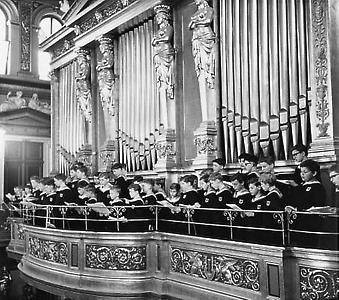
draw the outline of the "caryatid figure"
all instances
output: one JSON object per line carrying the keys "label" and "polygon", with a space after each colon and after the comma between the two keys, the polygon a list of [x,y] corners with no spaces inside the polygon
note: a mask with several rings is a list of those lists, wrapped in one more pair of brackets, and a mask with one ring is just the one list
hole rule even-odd
{"label": "caryatid figure", "polygon": [[168,129],[175,129],[175,113],[174,90],[174,59],[175,51],[172,44],[173,42],[173,27],[170,22],[171,18],[171,14],[170,7],[166,5],[159,5],[154,8],[156,14],[155,18],[159,26],[158,30],[155,34],[152,40],[152,45],[154,48],[154,63],[156,74],[160,108],[160,121],[163,125],[165,130]]}
{"label": "caryatid figure", "polygon": [[216,117],[215,80],[215,73],[216,65],[215,67],[216,36],[211,27],[211,24],[213,20],[214,12],[206,0],[195,0],[198,10],[191,16],[191,20],[189,24],[189,29],[193,30],[192,43],[192,50],[195,64],[195,68],[198,79],[199,85],[200,96],[202,116],[202,121],[215,121]]}
{"label": "caryatid figure", "polygon": [[116,94],[114,89],[115,85],[115,81],[113,71],[113,64],[114,60],[113,53],[113,48],[112,39],[104,36],[98,39],[99,43],[100,43],[99,48],[102,55],[102,59],[98,63],[97,68],[96,66],[98,77],[99,93],[104,115],[106,136],[106,140],[111,140],[114,138],[113,135],[116,129],[114,127],[114,121],[113,117],[115,114],[115,96]]}

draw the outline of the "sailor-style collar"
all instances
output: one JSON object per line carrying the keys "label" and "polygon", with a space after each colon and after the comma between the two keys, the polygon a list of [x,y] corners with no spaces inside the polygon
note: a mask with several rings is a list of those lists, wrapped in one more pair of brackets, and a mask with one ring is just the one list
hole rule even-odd
{"label": "sailor-style collar", "polygon": [[124,201],[120,198],[116,198],[114,199],[110,201],[109,200],[109,204],[114,204],[115,203],[122,202]]}
{"label": "sailor-style collar", "polygon": [[71,189],[67,186],[63,186],[65,187],[58,188],[56,191],[58,192],[66,190],[70,190]]}
{"label": "sailor-style collar", "polygon": [[133,204],[133,202],[141,201],[144,205],[144,202],[142,198],[140,197],[136,197],[138,198],[130,199],[129,198],[129,203],[132,204]]}
{"label": "sailor-style collar", "polygon": [[274,188],[270,191],[269,191],[267,195],[274,194],[274,193],[278,195],[279,198],[282,198],[283,195],[282,194],[277,188]]}
{"label": "sailor-style collar", "polygon": [[231,192],[230,191],[225,185],[222,189],[216,192],[216,195],[219,195],[225,191]]}
{"label": "sailor-style collar", "polygon": [[172,203],[177,203],[180,199],[180,197],[176,197],[174,198],[167,198],[166,200],[171,203],[174,204]]}
{"label": "sailor-style collar", "polygon": [[317,180],[313,180],[315,181],[305,182],[301,185],[305,186],[304,185],[321,184],[318,180]]}
{"label": "sailor-style collar", "polygon": [[111,185],[106,185],[108,186],[99,186],[99,190],[104,193],[110,190]]}
{"label": "sailor-style collar", "polygon": [[55,195],[57,193],[54,191],[50,193],[45,196],[48,197]]}
{"label": "sailor-style collar", "polygon": [[205,197],[209,195],[214,194],[215,196],[216,192],[211,190],[209,191],[205,191],[204,195]]}
{"label": "sailor-style collar", "polygon": [[239,191],[235,191],[234,194],[234,198],[237,198],[241,196],[249,194],[249,191],[245,189],[243,189]]}
{"label": "sailor-style collar", "polygon": [[262,195],[255,197],[251,199],[251,202],[254,203],[259,201],[265,198],[267,196],[265,195],[260,194]]}

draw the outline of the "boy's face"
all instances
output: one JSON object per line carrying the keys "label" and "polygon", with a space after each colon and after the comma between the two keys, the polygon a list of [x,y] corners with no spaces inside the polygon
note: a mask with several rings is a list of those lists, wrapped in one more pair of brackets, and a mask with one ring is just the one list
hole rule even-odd
{"label": "boy's face", "polygon": [[62,180],[54,179],[54,182],[57,187],[60,187],[62,182],[60,181]]}
{"label": "boy's face", "polygon": [[218,190],[219,190],[220,182],[217,178],[216,180],[210,180],[210,184],[213,189]]}
{"label": "boy's face", "polygon": [[270,185],[269,184],[265,182],[261,182],[261,188],[265,191],[269,191]]}
{"label": "boy's face", "polygon": [[129,193],[131,198],[133,199],[134,198],[138,195],[138,192],[133,189],[129,189]]}
{"label": "boy's face", "polygon": [[46,185],[45,188],[45,192],[48,193],[52,192],[54,190],[54,186],[50,185]]}
{"label": "boy's face", "polygon": [[114,190],[110,190],[110,197],[112,200],[118,198],[119,196],[119,194],[117,190],[113,189]]}
{"label": "boy's face", "polygon": [[147,183],[143,183],[141,184],[143,192],[146,192],[144,193],[149,192],[152,190],[152,186],[149,184]]}
{"label": "boy's face", "polygon": [[112,172],[114,175],[118,177],[122,175],[122,169],[120,168],[118,169],[113,169]]}
{"label": "boy's face", "polygon": [[293,150],[292,153],[292,157],[296,163],[301,163],[304,159],[306,155],[305,156],[305,152],[301,151],[303,152],[299,152],[298,150]]}
{"label": "boy's face", "polygon": [[177,196],[178,194],[177,190],[175,189],[170,189],[169,192],[171,198],[172,196],[172,198]]}
{"label": "boy's face", "polygon": [[266,162],[261,162],[259,166],[261,167],[262,172],[268,172],[268,173],[272,171],[274,167]]}
{"label": "boy's face", "polygon": [[306,167],[301,167],[301,171],[300,175],[303,182],[307,182],[314,178],[314,177],[316,174],[316,172],[313,172]]}
{"label": "boy's face", "polygon": [[220,172],[220,171],[222,168],[222,166],[215,162],[214,161],[212,165],[213,171],[214,172]]}
{"label": "boy's face", "polygon": [[207,190],[208,186],[208,183],[203,180],[201,180],[199,184],[200,184],[200,186],[203,190]]}
{"label": "boy's face", "polygon": [[235,191],[240,191],[243,187],[243,183],[241,183],[237,180],[233,180],[232,183],[232,185]]}
{"label": "boy's face", "polygon": [[100,177],[99,180],[100,185],[104,186],[108,184],[109,182],[109,178],[104,177]]}
{"label": "boy's face", "polygon": [[70,177],[72,178],[76,178],[77,173],[76,172],[75,170],[71,169],[70,172]]}
{"label": "boy's face", "polygon": [[78,189],[78,194],[80,195],[84,195],[84,189],[80,187],[78,187],[77,191]]}
{"label": "boy's face", "polygon": [[252,170],[254,166],[254,163],[246,160],[244,162],[244,172],[246,173],[250,173]]}
{"label": "boy's face", "polygon": [[180,185],[183,192],[186,192],[187,191],[192,187],[190,183],[189,182],[181,181],[180,180]]}
{"label": "boy's face", "polygon": [[260,187],[253,183],[250,183],[248,187],[249,189],[250,194],[253,196],[257,195],[259,193],[260,189]]}
{"label": "boy's face", "polygon": [[31,185],[33,189],[36,189],[38,186],[38,182],[34,180],[31,180]]}
{"label": "boy's face", "polygon": [[76,177],[79,179],[81,179],[85,177],[85,174],[79,170],[77,170],[76,173]]}

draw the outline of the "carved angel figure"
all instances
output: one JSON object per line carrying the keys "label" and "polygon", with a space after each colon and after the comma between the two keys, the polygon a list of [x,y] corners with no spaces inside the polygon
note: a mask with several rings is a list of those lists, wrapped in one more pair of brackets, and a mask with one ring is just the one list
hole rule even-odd
{"label": "carved angel figure", "polygon": [[29,102],[28,105],[28,107],[32,108],[32,109],[40,111],[44,113],[49,114],[51,113],[51,108],[49,104],[48,103],[39,101],[37,93],[33,93],[32,97]]}

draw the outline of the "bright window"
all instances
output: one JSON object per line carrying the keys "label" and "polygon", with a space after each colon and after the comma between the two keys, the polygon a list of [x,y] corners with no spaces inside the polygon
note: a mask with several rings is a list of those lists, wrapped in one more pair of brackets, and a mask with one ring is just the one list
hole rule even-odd
{"label": "bright window", "polygon": [[[39,28],[40,26],[39,33],[39,43],[43,42],[43,41],[49,37],[57,31],[62,27],[62,23],[59,20],[52,16],[46,16],[40,21]],[[48,74],[50,71],[50,63],[51,59],[50,54],[41,50],[39,50],[39,78],[43,80],[49,80]]]}
{"label": "bright window", "polygon": [[0,64],[0,74],[6,74],[7,70],[8,61],[9,43],[10,42],[6,40],[7,38],[7,20],[6,16],[2,10],[0,8],[0,51],[1,55]]}

